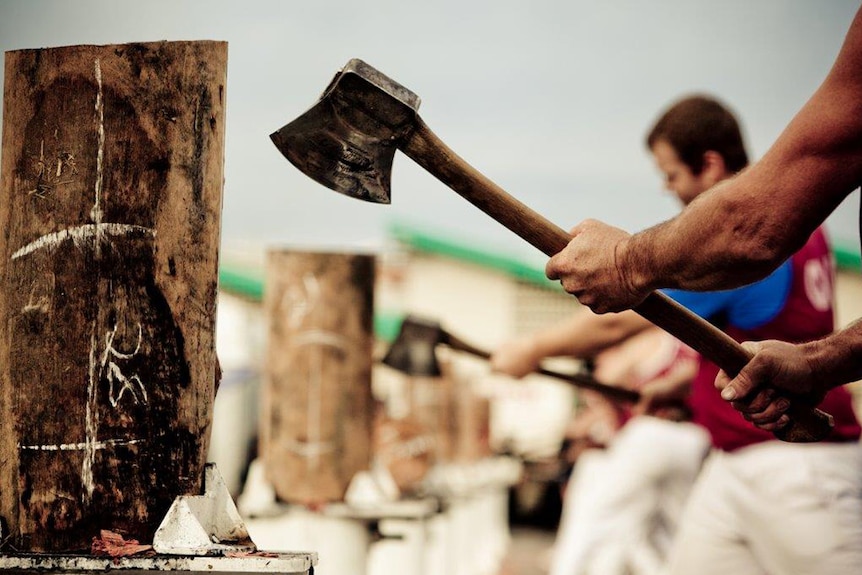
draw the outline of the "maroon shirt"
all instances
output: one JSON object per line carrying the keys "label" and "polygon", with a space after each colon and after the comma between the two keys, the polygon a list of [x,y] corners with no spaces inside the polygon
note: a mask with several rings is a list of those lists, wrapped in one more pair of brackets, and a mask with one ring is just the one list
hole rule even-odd
{"label": "maroon shirt", "polygon": [[[791,258],[792,280],[785,304],[773,319],[758,327],[745,329],[729,324],[724,326],[725,332],[739,342],[774,339],[798,343],[824,337],[834,330],[833,299],[834,269],[827,240],[822,229],[817,229],[804,247]],[[694,421],[704,426],[710,432],[714,447],[728,451],[776,438],[772,433],[758,428],[746,420],[727,402],[722,399],[714,384],[718,369],[716,365],[703,358],[692,388],[691,403]],[[859,440],[860,425],[854,412],[850,393],[845,387],[839,387],[830,391],[819,408],[833,416],[835,427],[827,441],[839,442]],[[779,298],[785,294],[775,294]]]}

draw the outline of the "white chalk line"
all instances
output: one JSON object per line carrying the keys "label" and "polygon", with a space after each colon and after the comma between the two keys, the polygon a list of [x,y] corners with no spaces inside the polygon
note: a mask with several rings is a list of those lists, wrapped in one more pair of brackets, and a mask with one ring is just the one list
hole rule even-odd
{"label": "white chalk line", "polygon": [[[322,351],[319,347],[314,351],[313,362],[308,375],[307,422],[307,434],[310,441],[303,444],[295,444],[288,449],[293,452],[309,460],[313,471],[319,467],[321,455],[334,449],[330,443],[322,441],[322,403],[323,365],[324,359]],[[335,333],[319,329],[310,329],[295,335],[290,343],[296,347],[312,345],[330,347],[347,354],[349,339]]]}
{"label": "white chalk line", "polygon": [[318,329],[309,329],[295,335],[291,340],[291,345],[301,346],[317,344],[331,347],[343,351],[349,350],[350,339],[339,334],[324,330]]}
{"label": "white chalk line", "polygon": [[122,439],[113,439],[111,440],[103,440],[90,443],[86,442],[61,444],[31,445],[24,445],[18,444],[18,450],[51,451],[89,451],[90,449],[97,450],[106,449],[110,447],[132,445],[146,443],[147,439],[134,439],[130,440]]}
{"label": "white chalk line", "polygon": [[156,230],[138,225],[114,223],[102,223],[100,224],[88,224],[47,234],[27,244],[12,254],[11,259],[14,260],[30,254],[41,249],[52,249],[70,239],[79,248],[83,247],[85,241],[97,237],[101,238],[105,235],[117,236],[136,235],[156,237]]}
{"label": "white chalk line", "polygon": [[85,412],[85,441],[82,445],[85,454],[82,464],[81,479],[86,492],[85,502],[91,498],[95,488],[92,466],[94,462],[97,442],[95,438],[98,430],[98,414],[96,410],[97,393],[96,386],[96,347],[97,343],[96,328],[96,319],[91,326],[91,342],[89,360],[87,395],[87,400]]}
{"label": "white chalk line", "polygon": [[288,451],[307,459],[312,459],[313,463],[317,464],[320,455],[334,451],[334,447],[331,442],[304,442],[296,440],[288,440],[286,447]]}
{"label": "white chalk line", "polygon": [[316,277],[312,273],[307,273],[303,276],[302,281],[304,292],[295,284],[291,285],[285,292],[281,305],[288,308],[287,315],[290,327],[295,329],[300,327],[306,316],[316,307],[319,302],[320,294],[320,287]]}
{"label": "white chalk line", "polygon": [[91,214],[93,221],[96,225],[95,246],[95,255],[98,260],[101,255],[101,237],[99,225],[102,223],[102,213],[100,204],[103,181],[103,165],[105,138],[103,94],[102,80],[100,64],[100,59],[95,59],[95,75],[98,87],[95,109],[98,116],[98,141],[96,177],[94,194],[95,194],[94,204]]}

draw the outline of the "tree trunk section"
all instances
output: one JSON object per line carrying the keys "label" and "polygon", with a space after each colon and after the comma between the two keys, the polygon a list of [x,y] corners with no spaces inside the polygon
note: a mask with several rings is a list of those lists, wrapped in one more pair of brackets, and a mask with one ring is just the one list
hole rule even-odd
{"label": "tree trunk section", "polygon": [[174,498],[201,490],[218,369],[215,354],[214,331],[223,171],[226,43],[206,41],[64,47],[6,52],[0,205],[0,417],[0,509],[5,547],[21,551],[62,552],[87,550],[101,529],[110,529],[148,544]]}
{"label": "tree trunk section", "polygon": [[268,477],[279,499],[286,502],[306,504],[342,500],[347,487],[355,473],[370,467],[373,406],[371,391],[371,370],[373,339],[373,312],[374,258],[366,255],[272,251],[268,255],[265,294],[265,306],[269,324],[268,354],[261,421],[261,452]]}

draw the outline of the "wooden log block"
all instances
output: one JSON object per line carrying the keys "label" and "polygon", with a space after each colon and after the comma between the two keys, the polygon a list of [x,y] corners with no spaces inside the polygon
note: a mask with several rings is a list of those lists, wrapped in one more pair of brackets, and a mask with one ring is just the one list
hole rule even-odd
{"label": "wooden log block", "polygon": [[455,443],[452,454],[453,461],[461,463],[470,463],[491,456],[493,452],[490,445],[490,428],[491,406],[489,397],[479,391],[475,372],[462,369],[453,370],[455,385]]}
{"label": "wooden log block", "polygon": [[387,469],[401,496],[409,496],[420,490],[424,479],[437,460],[435,456],[435,432],[410,415],[400,418],[389,417],[381,406],[377,411],[374,422],[373,441],[373,456],[376,464]]}
{"label": "wooden log block", "polygon": [[226,43],[205,41],[66,47],[6,52],[0,205],[0,390],[0,507],[5,545],[16,550],[39,551],[85,551],[102,528],[148,543],[175,496],[200,492],[218,370],[215,355],[214,328],[223,172]]}
{"label": "wooden log block", "polygon": [[260,451],[268,477],[279,499],[286,502],[306,504],[341,500],[354,473],[370,468],[373,407],[371,388],[371,373],[373,338],[373,296],[375,260],[369,255],[272,250],[268,254],[264,301],[268,322],[268,353],[262,397]]}

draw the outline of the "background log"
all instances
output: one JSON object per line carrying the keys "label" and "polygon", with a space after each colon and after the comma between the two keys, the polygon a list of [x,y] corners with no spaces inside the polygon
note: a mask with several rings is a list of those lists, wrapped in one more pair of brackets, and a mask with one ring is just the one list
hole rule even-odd
{"label": "background log", "polygon": [[268,354],[261,415],[261,452],[267,475],[281,501],[306,504],[341,500],[354,473],[370,467],[373,408],[371,389],[371,372],[373,341],[373,317],[374,257],[367,255],[273,250],[268,254],[265,290],[265,307],[268,319]]}
{"label": "background log", "polygon": [[200,492],[218,369],[213,346],[223,171],[226,43],[205,41],[67,47],[6,52],[0,205],[0,402],[0,503],[6,548],[30,551],[87,550],[100,529],[111,529],[147,543],[176,495]]}

